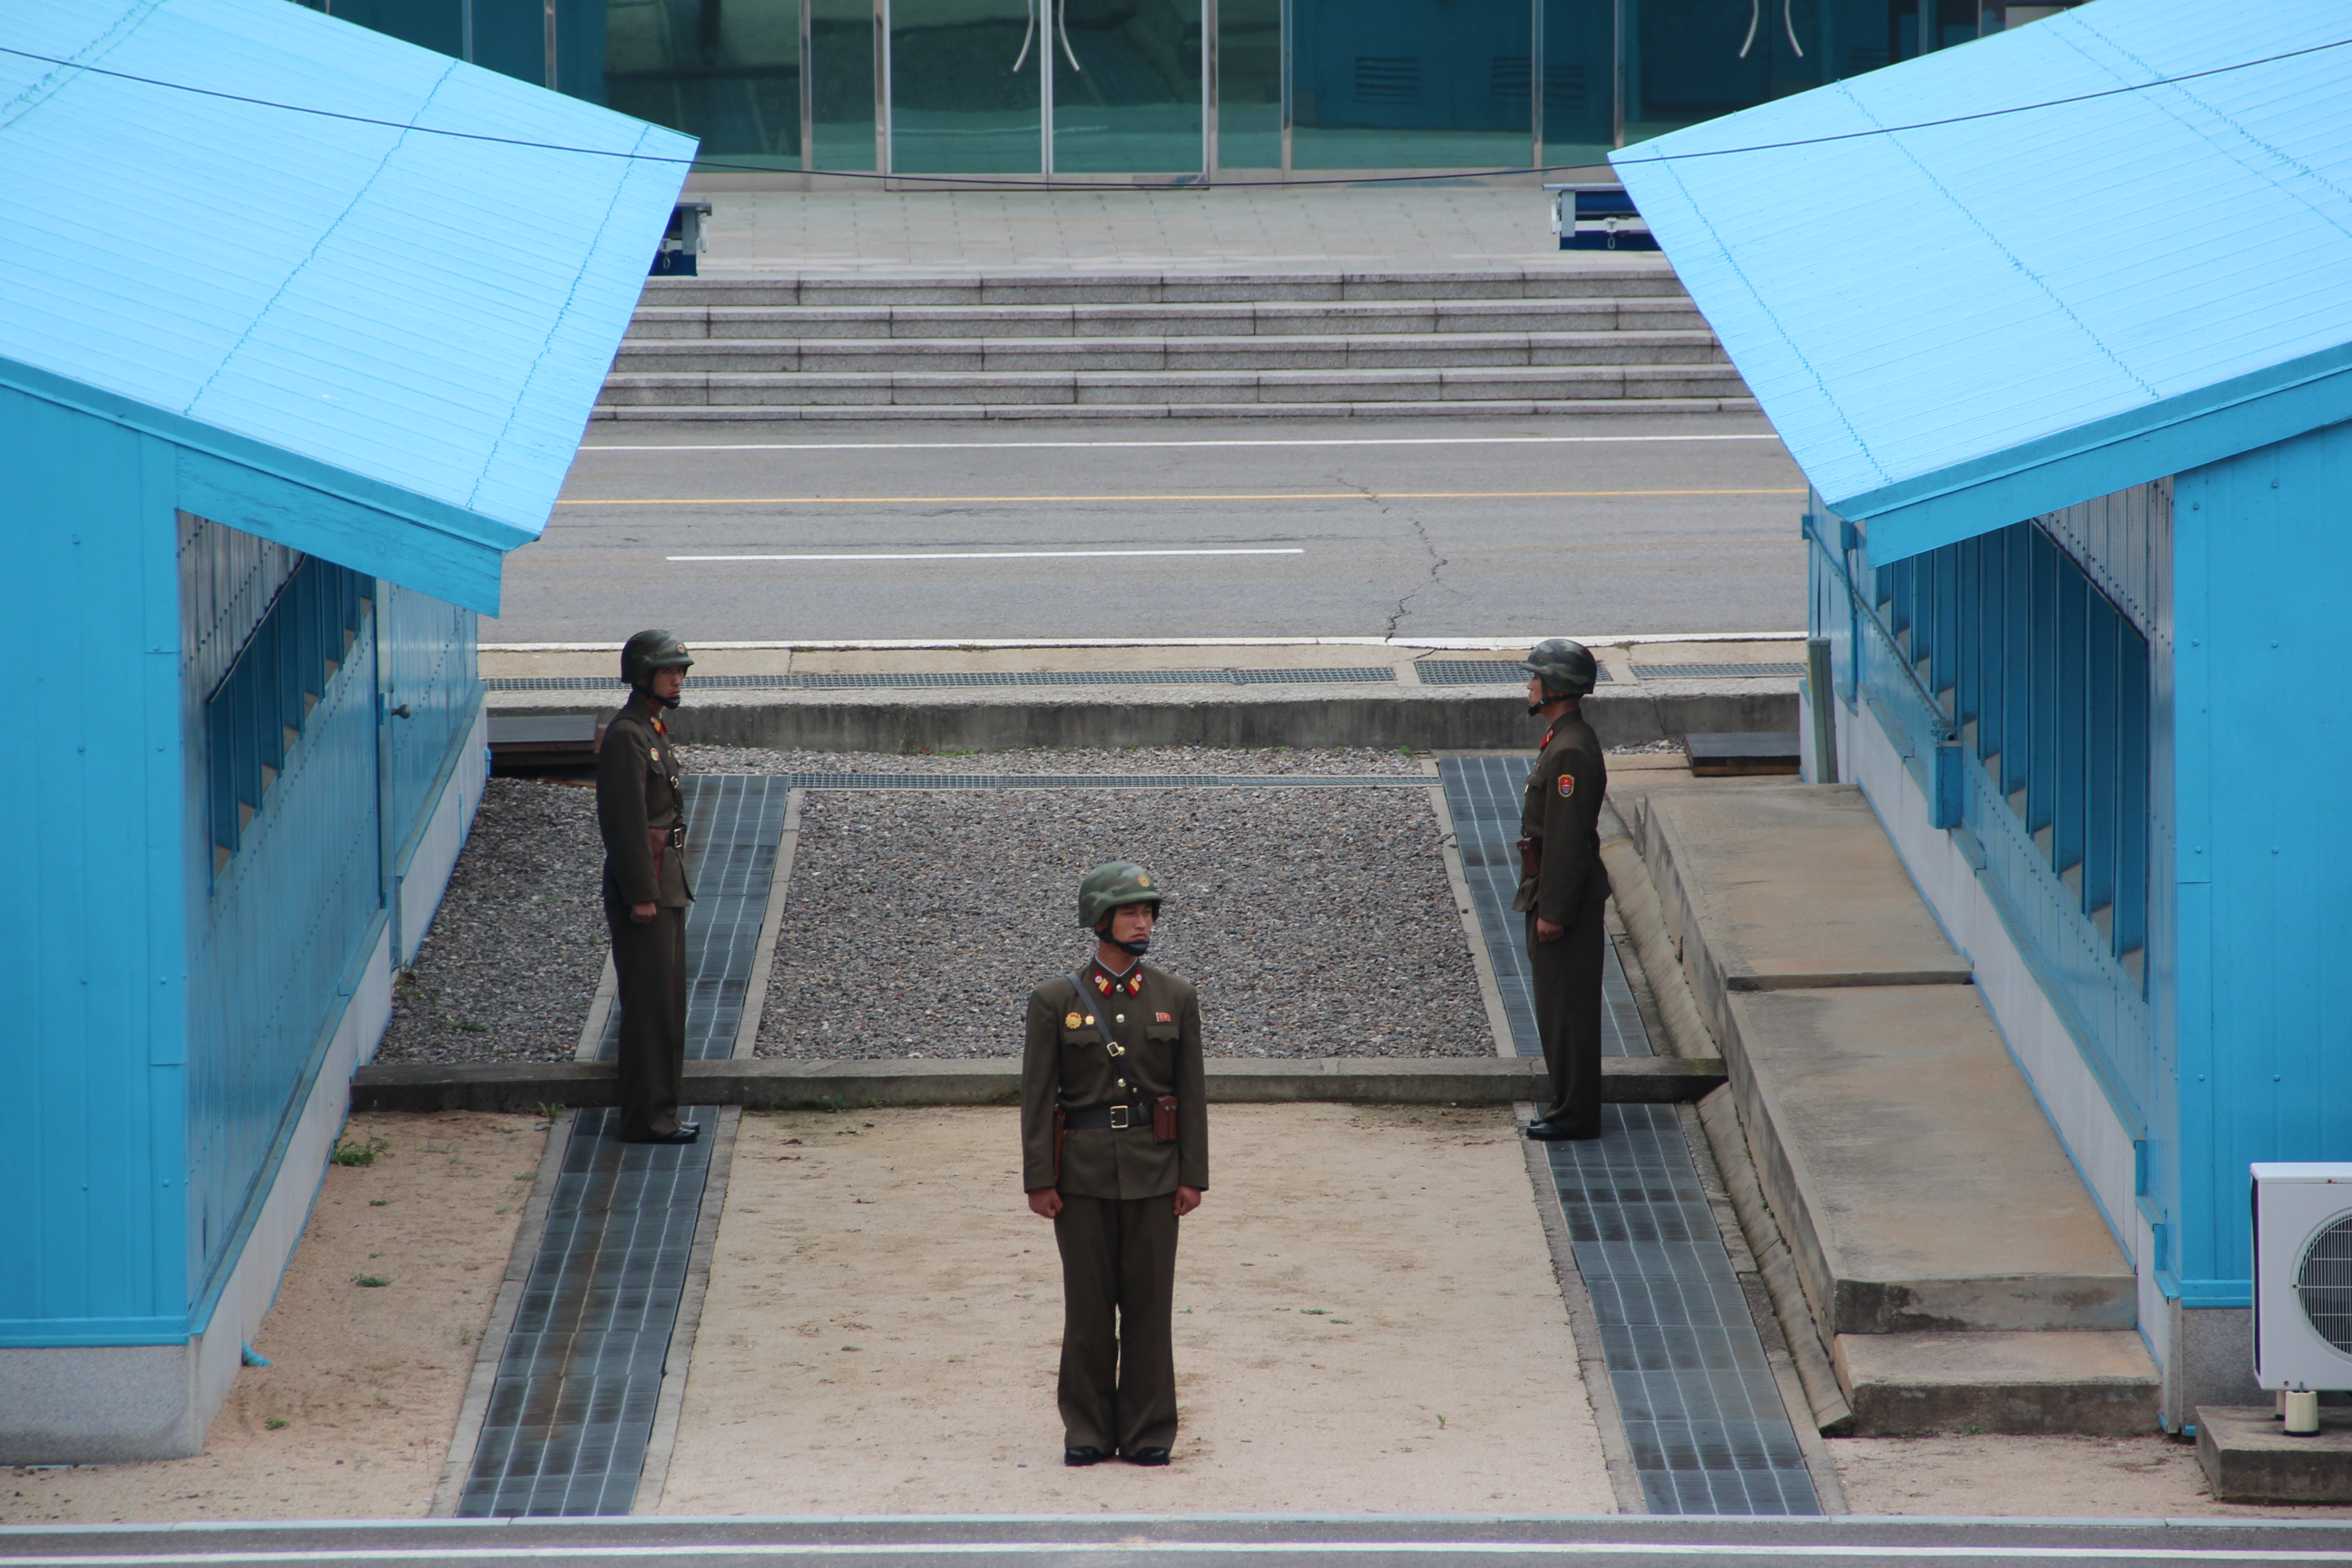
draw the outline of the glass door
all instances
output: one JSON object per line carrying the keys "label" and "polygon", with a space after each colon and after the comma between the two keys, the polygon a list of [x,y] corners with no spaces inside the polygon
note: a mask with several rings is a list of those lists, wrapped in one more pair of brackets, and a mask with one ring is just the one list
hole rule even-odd
{"label": "glass door", "polygon": [[1037,0],[1055,13],[1050,168],[1053,173],[1198,175],[1205,169],[1202,0]]}
{"label": "glass door", "polygon": [[887,8],[890,173],[957,174],[1038,174],[1044,172],[1045,60],[1047,48],[1060,46],[1039,17],[1046,0],[890,0]]}
{"label": "glass door", "polygon": [[1196,178],[1206,170],[1203,0],[885,0],[887,17],[890,173],[953,174],[1124,174]]}

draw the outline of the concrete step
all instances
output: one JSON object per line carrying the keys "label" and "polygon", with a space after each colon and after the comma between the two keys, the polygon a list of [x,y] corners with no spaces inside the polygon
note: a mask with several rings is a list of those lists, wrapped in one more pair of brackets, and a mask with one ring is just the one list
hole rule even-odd
{"label": "concrete step", "polygon": [[2084,1434],[2120,1437],[2140,1436],[2155,1429],[2160,1376],[2137,1332],[2119,1331],[1852,1334],[1839,1336],[1832,1348],[1833,1363],[1853,1413],[1856,1436],[1909,1436],[1965,1431],[2021,1435]]}
{"label": "concrete step", "polygon": [[1391,368],[1729,363],[1711,332],[1703,330],[1685,331],[1508,332],[1216,337],[1011,338],[628,341],[614,360],[619,374],[872,374],[898,372],[1023,374],[1087,372],[1385,370]]}
{"label": "concrete step", "polygon": [[1016,305],[709,306],[640,305],[629,331],[630,340],[801,339],[1086,338],[1572,331],[1705,330],[1705,321],[1687,297],[1620,299],[1278,302],[1249,300],[1188,304]]}
{"label": "concrete step", "polygon": [[1399,367],[1389,370],[993,373],[613,374],[601,398],[605,405],[826,405],[876,407],[924,404],[1072,405],[1093,404],[1450,403],[1469,400],[1561,400],[1747,395],[1744,384],[1729,364],[1654,364],[1476,368]]}
{"label": "concrete step", "polygon": [[1961,958],[1942,936],[1858,792],[1846,785],[1653,790],[1641,811],[1642,848],[1694,988],[1720,1043],[1758,1173],[1822,1335],[2127,1331],[2136,1322],[2136,1277],[2008,1054]]}
{"label": "concrete step", "polygon": [[1559,415],[1758,413],[1756,399],[1743,396],[1584,398],[1577,401],[1506,398],[1391,403],[1114,403],[1071,405],[967,403],[933,405],[790,406],[769,405],[599,405],[591,415],[597,421],[644,422],[740,422],[992,420],[1137,420],[1175,418],[1217,420],[1289,418],[1528,417]]}
{"label": "concrete step", "polygon": [[1076,304],[1623,298],[1681,296],[1685,292],[1669,265],[1660,257],[1599,267],[1475,269],[1457,272],[1160,274],[1131,273],[903,277],[823,277],[651,279],[640,302],[649,306],[1072,305]]}

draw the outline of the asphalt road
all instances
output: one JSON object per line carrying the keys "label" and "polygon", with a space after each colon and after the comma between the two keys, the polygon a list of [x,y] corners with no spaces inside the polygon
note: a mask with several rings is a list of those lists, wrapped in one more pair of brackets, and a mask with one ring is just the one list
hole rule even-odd
{"label": "asphalt road", "polygon": [[1906,1568],[1916,1564],[2147,1563],[2294,1563],[2352,1560],[2352,1528],[2339,1522],[1776,1520],[1709,1518],[1496,1519],[1353,1516],[1322,1519],[1274,1516],[844,1520],[641,1520],[189,1526],[0,1529],[0,1563],[21,1568],[230,1568],[244,1564],[555,1563],[589,1568],[661,1563],[686,1568],[740,1568],[762,1562],[966,1563],[1171,1568],[1432,1568],[1443,1565],[1673,1561],[1779,1568]]}
{"label": "asphalt road", "polygon": [[504,616],[483,626],[486,643],[611,642],[639,626],[665,625],[693,640],[1375,636],[1478,637],[1795,630],[1803,625],[1802,478],[1757,416],[1595,416],[1572,419],[835,425],[592,426],[544,538],[509,558]]}

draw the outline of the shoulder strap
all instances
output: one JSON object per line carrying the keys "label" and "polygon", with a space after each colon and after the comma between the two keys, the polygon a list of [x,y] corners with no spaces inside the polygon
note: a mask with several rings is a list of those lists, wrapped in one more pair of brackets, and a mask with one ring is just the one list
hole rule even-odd
{"label": "shoulder strap", "polygon": [[1110,1056],[1117,1057],[1124,1054],[1124,1048],[1118,1046],[1112,1034],[1106,1016],[1107,1008],[1087,1002],[1085,993],[1087,988],[1085,980],[1086,970],[1083,966],[1070,976],[1076,989],[1077,1003],[1084,1008],[1091,1009],[1094,1022],[1103,1043]]}

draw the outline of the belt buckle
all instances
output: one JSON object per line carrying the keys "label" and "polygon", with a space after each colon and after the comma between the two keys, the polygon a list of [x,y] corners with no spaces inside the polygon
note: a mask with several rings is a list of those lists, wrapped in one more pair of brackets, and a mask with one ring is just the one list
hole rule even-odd
{"label": "belt buckle", "polygon": [[1109,1125],[1114,1130],[1124,1130],[1129,1126],[1129,1107],[1124,1104],[1112,1106],[1108,1110]]}

